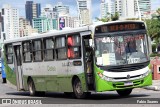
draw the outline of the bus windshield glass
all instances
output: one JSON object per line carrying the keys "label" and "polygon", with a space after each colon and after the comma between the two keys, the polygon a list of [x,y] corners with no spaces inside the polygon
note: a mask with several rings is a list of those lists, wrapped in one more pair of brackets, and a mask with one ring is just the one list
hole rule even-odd
{"label": "bus windshield glass", "polygon": [[96,64],[100,66],[108,66],[132,64],[145,62],[149,60],[148,53],[147,42],[146,42],[147,37],[146,34],[129,34],[127,35],[106,35],[98,37],[96,35],[95,40],[95,52]]}

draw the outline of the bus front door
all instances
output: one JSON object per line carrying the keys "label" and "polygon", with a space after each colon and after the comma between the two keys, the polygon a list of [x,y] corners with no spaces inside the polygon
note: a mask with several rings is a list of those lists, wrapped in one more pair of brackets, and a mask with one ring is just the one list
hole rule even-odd
{"label": "bus front door", "polygon": [[83,45],[83,49],[84,63],[84,68],[86,76],[86,80],[88,88],[88,90],[95,90],[94,79],[93,63],[93,50],[91,46],[90,45],[91,36],[87,35],[88,36],[84,36],[82,40],[83,40],[82,44],[83,43],[82,47]]}
{"label": "bus front door", "polygon": [[14,59],[14,63],[16,75],[17,89],[18,91],[19,89],[19,91],[24,89],[23,86],[23,78],[22,65],[22,58],[21,45],[17,45],[15,46],[14,47],[14,57],[15,55]]}

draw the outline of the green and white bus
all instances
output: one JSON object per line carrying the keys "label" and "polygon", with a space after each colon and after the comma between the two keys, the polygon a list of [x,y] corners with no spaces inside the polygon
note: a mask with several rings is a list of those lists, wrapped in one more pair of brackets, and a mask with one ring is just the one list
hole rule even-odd
{"label": "green and white bus", "polygon": [[119,95],[123,96],[127,96],[131,93],[133,88],[137,88],[150,85],[152,84],[152,74],[150,65],[149,52],[149,42],[146,29],[144,22],[140,21],[116,21],[112,22],[102,23],[102,22],[91,25],[71,29],[52,32],[25,37],[16,38],[11,40],[6,40],[4,44],[6,58],[5,63],[6,68],[7,78],[11,83],[16,84],[18,90],[30,91],[30,95],[34,95],[40,92],[57,92],[74,93],[76,98],[83,98],[89,93],[93,92],[116,91]]}

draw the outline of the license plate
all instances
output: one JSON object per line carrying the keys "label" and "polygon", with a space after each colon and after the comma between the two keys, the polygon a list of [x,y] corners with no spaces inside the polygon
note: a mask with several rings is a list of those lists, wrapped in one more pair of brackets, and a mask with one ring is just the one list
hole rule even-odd
{"label": "license plate", "polygon": [[124,86],[129,86],[133,85],[133,82],[126,82],[125,81]]}

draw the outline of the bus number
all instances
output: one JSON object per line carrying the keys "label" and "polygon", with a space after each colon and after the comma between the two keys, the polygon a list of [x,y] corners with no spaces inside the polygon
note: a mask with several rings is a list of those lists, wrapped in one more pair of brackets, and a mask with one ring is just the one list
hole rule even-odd
{"label": "bus number", "polygon": [[129,58],[131,59],[127,59],[128,63],[139,63],[140,62],[140,58]]}

